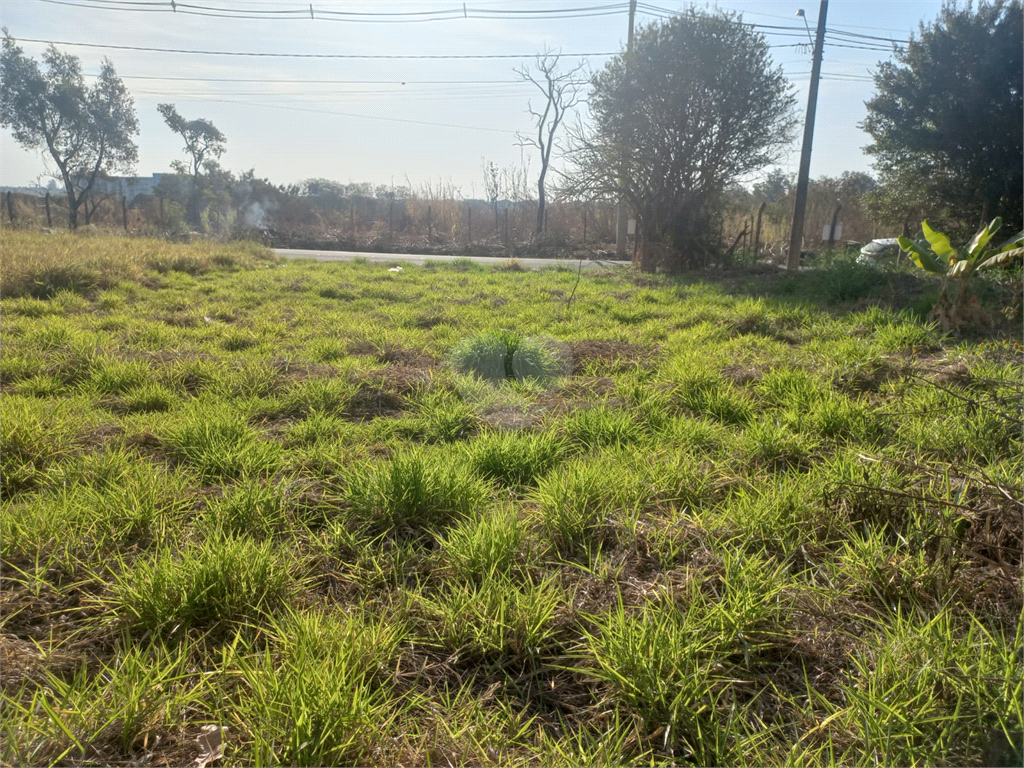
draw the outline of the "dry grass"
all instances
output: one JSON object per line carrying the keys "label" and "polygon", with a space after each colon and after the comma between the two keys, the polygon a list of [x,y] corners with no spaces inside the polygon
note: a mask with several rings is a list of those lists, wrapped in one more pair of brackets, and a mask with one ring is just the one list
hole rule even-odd
{"label": "dry grass", "polygon": [[68,233],[46,234],[8,229],[3,232],[2,257],[0,261],[0,295],[6,298],[25,296],[47,299],[63,289],[79,293],[110,288],[123,281],[139,281],[148,269],[162,272],[177,271],[195,275],[209,271],[215,267],[247,267],[257,262],[276,260],[269,250],[255,244],[229,245],[206,241],[188,244],[174,243],[161,240]]}

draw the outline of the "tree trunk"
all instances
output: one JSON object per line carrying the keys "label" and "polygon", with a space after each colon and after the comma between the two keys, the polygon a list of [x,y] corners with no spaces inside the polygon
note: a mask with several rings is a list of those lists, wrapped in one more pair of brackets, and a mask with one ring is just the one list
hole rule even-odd
{"label": "tree trunk", "polygon": [[636,249],[636,257],[633,262],[643,273],[655,273],[660,265],[668,265],[667,257],[670,253],[670,249],[662,241],[658,233],[647,233],[644,222],[638,215],[635,226],[634,234]]}
{"label": "tree trunk", "polygon": [[189,200],[189,209],[188,213],[189,223],[198,231],[201,227],[201,206],[200,208],[201,199],[199,190],[196,187],[191,194]]}
{"label": "tree trunk", "polygon": [[544,180],[546,169],[541,174],[538,181],[538,203],[536,229],[536,234],[539,238],[543,233],[546,202]]}

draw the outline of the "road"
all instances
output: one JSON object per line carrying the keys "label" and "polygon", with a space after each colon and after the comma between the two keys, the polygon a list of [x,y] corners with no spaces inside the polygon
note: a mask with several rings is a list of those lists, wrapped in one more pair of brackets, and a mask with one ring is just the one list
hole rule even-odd
{"label": "road", "polygon": [[[378,263],[404,262],[421,265],[427,261],[438,262],[448,262],[460,259],[468,259],[482,265],[495,265],[507,263],[508,259],[504,257],[470,257],[445,255],[402,254],[358,252],[287,249],[273,249],[277,255],[289,259],[310,259],[318,261],[346,261],[359,258]],[[537,269],[560,266],[575,269],[579,264],[578,260],[532,258],[517,258],[518,264],[525,269]],[[629,261],[603,260],[595,261],[583,260],[584,268],[594,268],[605,269],[631,266]]]}

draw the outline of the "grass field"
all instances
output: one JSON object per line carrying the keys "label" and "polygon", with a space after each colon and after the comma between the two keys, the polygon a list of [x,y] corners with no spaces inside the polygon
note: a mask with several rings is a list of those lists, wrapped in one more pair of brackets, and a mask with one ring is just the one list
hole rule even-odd
{"label": "grass field", "polygon": [[186,765],[213,753],[202,746],[222,733],[224,765],[1021,765],[1024,681],[1021,575],[1022,521],[1021,346],[1018,338],[951,341],[921,323],[938,286],[914,274],[841,262],[796,276],[747,269],[722,282],[451,265],[279,264],[258,248],[5,233],[3,245],[0,455],[2,594],[0,758],[9,765]]}

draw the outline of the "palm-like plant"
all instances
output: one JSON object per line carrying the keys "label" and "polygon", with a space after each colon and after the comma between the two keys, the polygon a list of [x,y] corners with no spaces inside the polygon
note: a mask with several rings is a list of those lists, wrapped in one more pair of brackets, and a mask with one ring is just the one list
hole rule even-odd
{"label": "palm-like plant", "polygon": [[[923,241],[914,241],[904,236],[899,237],[899,245],[910,257],[917,266],[929,272],[945,276],[940,294],[929,317],[939,321],[944,331],[958,328],[970,319],[964,312],[969,308],[972,314],[979,314],[975,303],[968,303],[968,288],[972,277],[978,271],[1009,264],[1024,253],[1024,230],[995,248],[989,244],[1003,222],[998,216],[975,234],[971,241],[958,251],[952,246],[948,236],[931,228],[927,221],[922,221]],[[957,287],[954,296],[950,295],[950,278],[955,278]]]}

